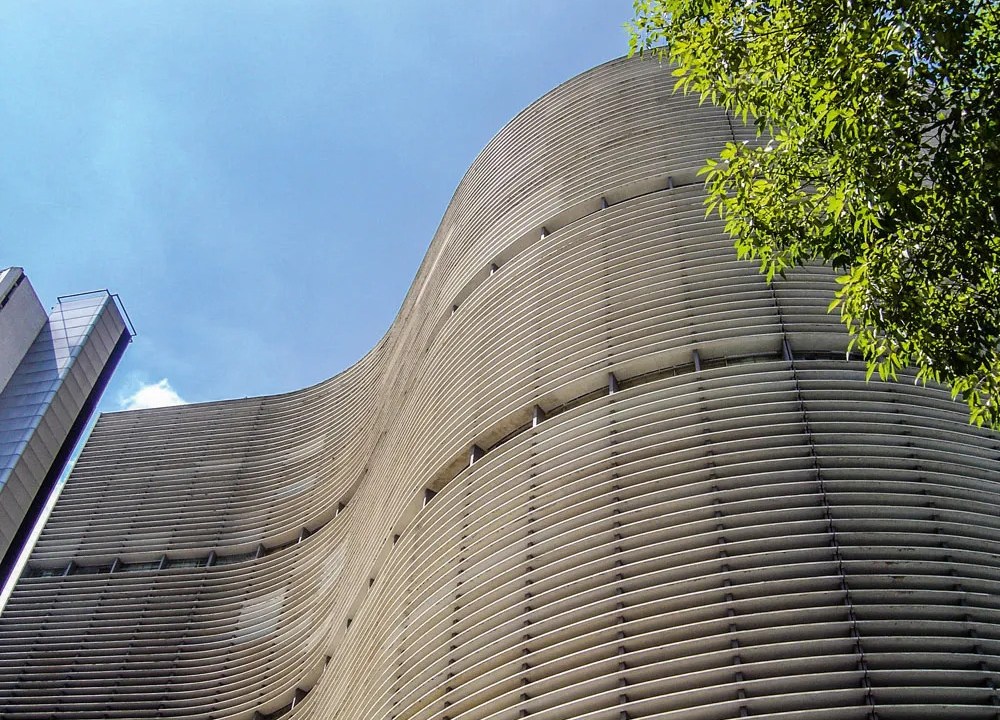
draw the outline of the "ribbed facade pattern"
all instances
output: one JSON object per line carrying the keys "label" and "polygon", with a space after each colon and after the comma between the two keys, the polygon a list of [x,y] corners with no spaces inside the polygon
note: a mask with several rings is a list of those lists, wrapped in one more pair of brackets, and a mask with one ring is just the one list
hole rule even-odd
{"label": "ribbed facade pattern", "polygon": [[382,341],[355,366],[317,386],[285,395],[102,416],[0,621],[0,709],[4,718],[142,718],[153,717],[425,720],[810,718],[927,720],[999,717],[1000,629],[1000,437],[968,426],[965,410],[938,388],[865,381],[863,364],[845,359],[846,337],[826,308],[834,283],[829,270],[806,267],[769,287],[753,266],[737,261],[719,222],[705,219],[697,167],[740,131],[721,112],[671,92],[671,77],[654,62],[615,61],[567,82],[519,114],[485,149],[460,185],[396,320]]}

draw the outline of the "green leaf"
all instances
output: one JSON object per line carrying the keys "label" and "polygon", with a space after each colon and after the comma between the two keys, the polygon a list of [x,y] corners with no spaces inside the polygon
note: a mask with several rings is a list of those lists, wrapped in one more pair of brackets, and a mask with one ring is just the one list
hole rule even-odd
{"label": "green leaf", "polygon": [[1000,429],[996,398],[1000,396],[1000,125],[1000,14],[993,0],[923,0],[919,3],[805,2],[798,0],[637,0],[630,29],[630,47],[667,52],[678,89],[722,105],[734,117],[751,123],[763,144],[728,143],[698,171],[706,179],[706,214],[720,213],[740,258],[756,262],[769,282],[790,266],[817,260],[835,262],[839,272],[837,294],[829,300],[828,311],[837,309],[871,375],[891,379],[912,364],[920,381],[943,382],[968,404],[970,421]]}

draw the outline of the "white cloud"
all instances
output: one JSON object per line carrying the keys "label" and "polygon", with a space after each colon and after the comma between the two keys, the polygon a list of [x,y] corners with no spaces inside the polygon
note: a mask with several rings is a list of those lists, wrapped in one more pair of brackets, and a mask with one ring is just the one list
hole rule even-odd
{"label": "white cloud", "polygon": [[158,382],[141,385],[134,393],[123,398],[120,402],[122,410],[135,410],[188,404],[171,386],[168,380],[164,378]]}

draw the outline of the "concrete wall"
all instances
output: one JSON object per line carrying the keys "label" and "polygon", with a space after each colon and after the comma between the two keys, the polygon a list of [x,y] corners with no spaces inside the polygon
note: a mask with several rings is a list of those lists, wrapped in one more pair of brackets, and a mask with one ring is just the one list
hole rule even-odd
{"label": "concrete wall", "polygon": [[12,267],[0,271],[0,391],[6,386],[18,365],[46,321],[47,315],[38,298],[21,268]]}
{"label": "concrete wall", "polygon": [[519,114],[483,151],[458,188],[398,317],[381,342],[359,363],[324,383],[285,395],[102,416],[0,621],[0,706],[5,718],[174,717],[458,720],[674,718],[996,718],[1000,644],[1000,539],[997,435],[969,427],[965,410],[938,387],[864,381],[864,366],[845,357],[847,336],[825,309],[836,282],[828,270],[806,267],[769,287],[751,264],[738,262],[720,223],[706,218],[695,170],[727,140],[747,137],[717,110],[671,93],[672,77],[655,62],[615,61],[563,84]]}

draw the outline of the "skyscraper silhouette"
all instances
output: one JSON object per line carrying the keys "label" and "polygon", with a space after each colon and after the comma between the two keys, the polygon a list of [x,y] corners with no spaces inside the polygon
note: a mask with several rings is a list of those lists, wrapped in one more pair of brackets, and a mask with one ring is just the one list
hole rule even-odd
{"label": "skyscraper silhouette", "polygon": [[60,297],[50,313],[46,313],[21,267],[0,268],[0,587],[6,585],[56,485],[132,335],[115,296],[104,290]]}

